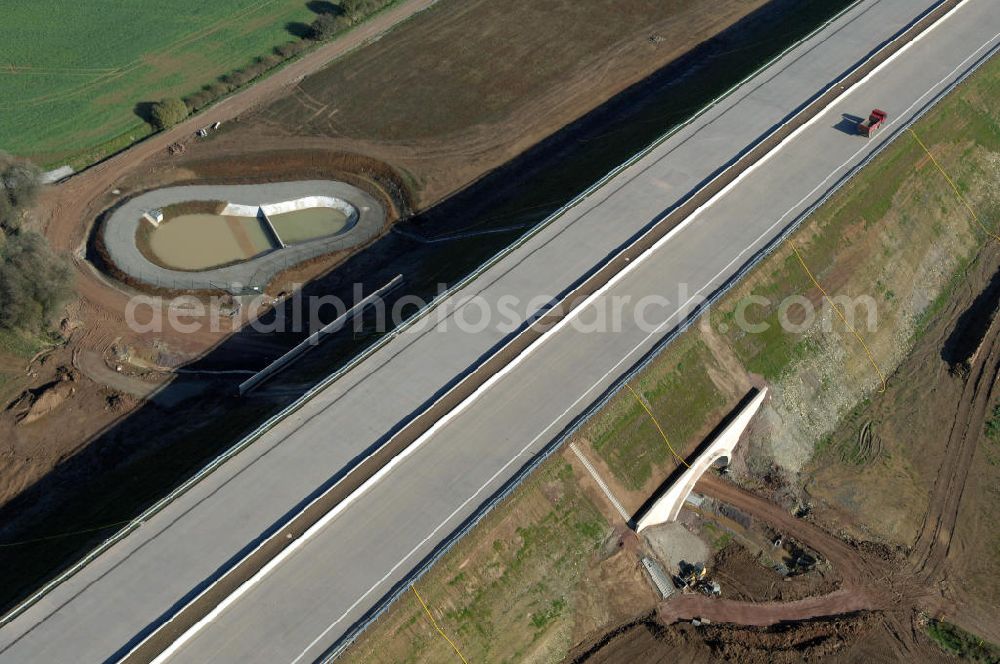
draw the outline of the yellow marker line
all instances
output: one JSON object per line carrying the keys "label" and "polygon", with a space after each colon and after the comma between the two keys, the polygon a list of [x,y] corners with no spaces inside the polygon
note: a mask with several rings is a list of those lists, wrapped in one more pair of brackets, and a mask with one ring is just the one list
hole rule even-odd
{"label": "yellow marker line", "polygon": [[885,391],[886,387],[886,378],[875,359],[871,351],[861,335],[858,332],[847,320],[840,308],[834,303],[826,291],[819,283],[807,266],[797,248],[792,245],[792,249],[805,272],[814,285],[822,294],[827,301],[833,308],[844,323],[851,331],[858,340],[864,349],[870,362],[879,376],[881,383],[880,393]]}
{"label": "yellow marker line", "polygon": [[672,446],[663,430],[652,412],[631,386],[626,383],[626,387],[630,390],[644,410],[647,412],[654,424],[666,443],[670,451],[678,461],[688,468],[690,468],[689,464],[681,457],[676,452]]}
{"label": "yellow marker line", "polygon": [[984,232],[995,240],[1000,241],[1000,236],[988,229],[982,222],[961,192],[953,180],[941,166],[933,155],[912,128],[907,129],[913,136],[917,143],[921,146],[937,169],[944,177],[954,191],[959,200],[966,208],[972,217]]}
{"label": "yellow marker line", "polygon": [[447,636],[439,626],[426,604],[418,592],[415,585],[411,585],[411,589],[430,620],[434,628],[447,642],[454,650],[463,663],[464,664],[468,664],[468,662],[454,642]]}

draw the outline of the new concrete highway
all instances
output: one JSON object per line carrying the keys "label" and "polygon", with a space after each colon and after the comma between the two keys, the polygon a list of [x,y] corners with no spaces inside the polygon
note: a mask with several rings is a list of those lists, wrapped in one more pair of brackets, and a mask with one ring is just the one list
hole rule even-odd
{"label": "new concrete highway", "polygon": [[[581,312],[578,320],[593,326],[596,309],[616,301],[623,309],[615,331],[597,331],[568,323],[554,330],[525,357],[490,383],[478,398],[427,436],[406,458],[170,653],[172,662],[313,661],[334,644],[464,520],[661,339],[702,296],[711,293],[892,134],[893,130],[989,53],[1000,40],[1000,17],[993,0],[968,0],[948,18],[851,91],[657,246]],[[494,325],[477,325],[484,307],[468,300],[477,294],[498,319],[516,298],[520,314],[537,312],[547,297],[563,292],[675,204],[933,4],[932,0],[866,0],[610,180],[450,299],[444,326],[420,326],[396,338],[0,630],[0,662],[106,661],[118,659],[333,480],[338,474],[476,365],[510,334]],[[876,105],[888,111],[891,124],[876,138],[865,140],[841,131],[842,114],[863,115]],[[641,312],[634,310],[645,295],[661,297]]]}

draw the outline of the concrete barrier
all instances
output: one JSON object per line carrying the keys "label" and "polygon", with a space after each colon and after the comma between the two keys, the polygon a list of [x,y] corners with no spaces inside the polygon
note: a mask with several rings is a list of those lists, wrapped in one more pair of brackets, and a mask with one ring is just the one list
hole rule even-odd
{"label": "concrete barrier", "polygon": [[636,531],[640,532],[649,527],[676,520],[684,502],[704,472],[719,460],[725,458],[728,465],[736,445],[752,419],[761,407],[767,392],[766,388],[757,393],[694,461],[688,468],[660,497],[656,499],[636,524]]}
{"label": "concrete barrier", "polygon": [[279,248],[284,248],[287,246],[278,233],[276,228],[263,207],[260,207],[258,211],[258,219],[263,219],[264,222],[274,241],[278,244]]}
{"label": "concrete barrier", "polygon": [[[151,190],[126,199],[110,210],[96,231],[115,273],[133,285],[146,284],[172,291],[225,289],[235,294],[261,290],[276,276],[292,266],[317,257],[360,246],[377,237],[385,230],[387,215],[383,204],[369,193],[344,182],[328,180],[309,180],[271,183],[231,185],[180,185]],[[258,219],[272,247],[278,249],[287,244],[281,251],[266,251],[250,258],[210,268],[192,271],[172,269],[148,258],[136,245],[136,236],[143,212],[191,201],[229,201],[221,205],[221,215]],[[313,207],[337,210],[346,215],[345,224],[338,231],[289,244],[285,238],[275,239],[270,226],[261,218],[261,205],[280,230],[282,224],[275,214]]]}
{"label": "concrete barrier", "polygon": [[359,211],[355,206],[338,197],[317,195],[301,197],[285,201],[255,205],[250,205],[228,202],[221,212],[222,216],[233,216],[262,218],[274,239],[281,249],[287,246],[269,216],[277,215],[300,210],[315,208],[326,208],[338,210],[346,216],[346,222],[341,232],[349,229],[355,224],[359,217]]}
{"label": "concrete barrier", "polygon": [[388,283],[373,293],[356,303],[353,307],[319,330],[315,332],[260,371],[238,385],[238,393],[241,397],[249,392],[262,382],[276,374],[311,348],[319,344],[323,337],[340,329],[363,311],[365,307],[388,293],[400,285],[403,280],[402,275],[397,275]]}

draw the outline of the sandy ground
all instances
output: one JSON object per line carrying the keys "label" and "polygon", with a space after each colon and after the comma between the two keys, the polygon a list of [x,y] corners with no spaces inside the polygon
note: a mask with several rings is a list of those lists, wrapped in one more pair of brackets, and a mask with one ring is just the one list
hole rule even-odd
{"label": "sandy ground", "polygon": [[681,522],[674,522],[652,527],[642,534],[659,561],[664,564],[666,570],[674,570],[683,562],[691,564],[707,561],[710,556],[710,550],[704,540],[691,532]]}

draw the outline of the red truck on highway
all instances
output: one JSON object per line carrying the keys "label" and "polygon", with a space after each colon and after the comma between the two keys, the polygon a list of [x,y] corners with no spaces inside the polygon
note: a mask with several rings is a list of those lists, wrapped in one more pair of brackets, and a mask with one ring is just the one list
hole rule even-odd
{"label": "red truck on highway", "polygon": [[874,109],[867,120],[864,120],[857,125],[857,130],[860,135],[867,137],[874,135],[884,122],[887,116],[885,111],[878,109]]}

